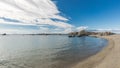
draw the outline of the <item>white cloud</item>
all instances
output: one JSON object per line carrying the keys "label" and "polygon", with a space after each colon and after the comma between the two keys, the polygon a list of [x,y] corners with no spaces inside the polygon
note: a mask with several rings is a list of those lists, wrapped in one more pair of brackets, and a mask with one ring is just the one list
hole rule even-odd
{"label": "white cloud", "polygon": [[106,32],[106,31],[115,33],[120,34],[120,29],[118,28],[111,29],[107,28],[108,29],[96,29],[96,32]]}
{"label": "white cloud", "polygon": [[84,30],[88,28],[88,26],[79,26],[81,27],[77,27],[76,30],[79,31]]}
{"label": "white cloud", "polygon": [[[30,23],[35,24],[47,24],[57,26],[66,28],[64,27],[70,27],[73,26],[64,22],[55,22],[50,19],[53,18],[66,21],[69,20],[59,15],[60,12],[58,10],[55,4],[50,0],[0,0],[0,17],[3,17],[10,18],[22,21],[22,23],[26,23],[30,24],[28,23],[32,24]],[[35,21],[37,18],[38,22]]]}
{"label": "white cloud", "polygon": [[26,34],[37,33],[39,31],[33,30],[29,31],[17,29],[0,29],[0,34],[6,33],[9,34]]}
{"label": "white cloud", "polygon": [[[76,27],[68,23],[65,23],[69,20],[68,19],[58,14],[60,13],[60,12],[54,2],[50,0],[0,0],[0,18],[6,18],[20,21],[19,23],[17,22],[13,22],[11,21],[9,22],[2,19],[0,19],[0,23],[12,24],[17,25],[35,25],[40,27],[40,31],[38,32],[55,32],[53,31],[58,32],[68,32],[72,31],[72,28],[76,29],[74,30],[79,30],[84,28],[84,29],[87,27],[80,27],[76,28]],[[49,29],[51,28],[43,27],[46,25],[54,26],[57,28],[53,29]],[[61,21],[55,21],[51,19],[63,20]],[[21,30],[17,30],[17,29],[14,31],[19,31]],[[9,32],[11,31],[10,29]]]}

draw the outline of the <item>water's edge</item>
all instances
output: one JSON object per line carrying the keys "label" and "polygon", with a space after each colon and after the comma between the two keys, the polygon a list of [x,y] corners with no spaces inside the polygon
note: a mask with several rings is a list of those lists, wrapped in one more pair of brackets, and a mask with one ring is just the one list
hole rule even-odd
{"label": "water's edge", "polygon": [[114,47],[114,41],[112,39],[105,37],[100,37],[100,36],[97,38],[102,38],[108,40],[108,43],[101,51],[94,55],[90,57],[89,57],[86,59],[82,61],[77,64],[71,66],[73,67],[70,68],[93,68],[99,64],[101,62],[102,62],[107,55],[108,54],[109,54]]}

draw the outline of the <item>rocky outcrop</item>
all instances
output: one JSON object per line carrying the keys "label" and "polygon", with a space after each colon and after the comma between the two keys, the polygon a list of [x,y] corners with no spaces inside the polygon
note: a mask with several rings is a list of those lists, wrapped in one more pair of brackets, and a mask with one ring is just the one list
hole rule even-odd
{"label": "rocky outcrop", "polygon": [[84,36],[88,36],[90,34],[84,30],[80,30],[82,31],[78,32],[77,36],[79,37]]}
{"label": "rocky outcrop", "polygon": [[79,31],[81,32],[73,32],[69,33],[69,37],[73,37],[77,36],[78,37],[85,36],[94,35],[105,36],[109,35],[113,35],[115,33],[109,32],[90,32],[83,30]]}
{"label": "rocky outcrop", "polygon": [[5,33],[1,35],[6,35],[6,33]]}
{"label": "rocky outcrop", "polygon": [[79,32],[71,32],[70,34],[69,32],[69,37],[74,37],[79,34],[77,33]]}

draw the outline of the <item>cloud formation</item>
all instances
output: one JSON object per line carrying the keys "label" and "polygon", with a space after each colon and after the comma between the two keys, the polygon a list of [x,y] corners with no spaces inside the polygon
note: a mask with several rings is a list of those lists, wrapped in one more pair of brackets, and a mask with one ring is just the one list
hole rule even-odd
{"label": "cloud formation", "polygon": [[[49,31],[49,32],[53,31],[60,32],[58,31],[66,32],[70,32],[72,28],[74,28],[76,27],[70,24],[66,23],[68,20],[68,19],[60,15],[59,16],[60,12],[54,2],[50,0],[0,0],[0,23],[12,24],[23,25],[33,25],[40,26],[40,30],[43,31],[47,30],[46,31],[46,32]],[[47,27],[44,27],[45,25],[54,26],[57,28],[51,29]],[[52,19],[57,19],[55,20]],[[79,29],[78,27],[77,29]]]}

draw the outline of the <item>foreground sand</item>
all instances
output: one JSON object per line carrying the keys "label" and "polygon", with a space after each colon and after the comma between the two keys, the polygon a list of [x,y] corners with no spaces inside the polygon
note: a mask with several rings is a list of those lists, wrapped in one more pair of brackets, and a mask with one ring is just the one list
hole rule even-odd
{"label": "foreground sand", "polygon": [[112,35],[110,36],[103,36],[99,38],[104,38],[108,40],[109,41],[108,46],[107,46],[104,48],[103,49],[101,52],[85,60],[86,61],[81,62],[71,68],[120,68],[120,35]]}

